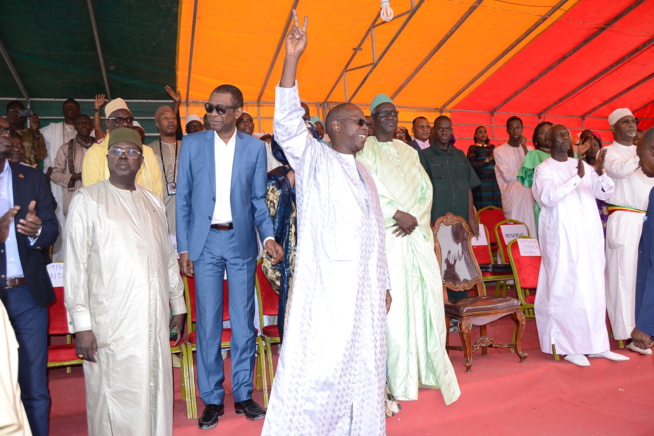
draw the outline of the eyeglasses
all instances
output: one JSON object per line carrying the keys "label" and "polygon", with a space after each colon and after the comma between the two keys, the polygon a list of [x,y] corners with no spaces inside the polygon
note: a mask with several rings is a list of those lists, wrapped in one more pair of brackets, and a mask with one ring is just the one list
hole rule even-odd
{"label": "eyeglasses", "polygon": [[118,124],[128,123],[129,124],[133,123],[134,119],[134,117],[109,117],[108,120],[113,120]]}
{"label": "eyeglasses", "polygon": [[215,110],[218,114],[223,115],[230,109],[235,109],[239,108],[236,106],[214,105],[210,103],[205,103],[204,105],[206,113],[211,113]]}
{"label": "eyeglasses", "polygon": [[382,118],[386,118],[390,116],[395,117],[396,117],[399,115],[399,111],[395,110],[384,110],[374,114],[373,115],[379,116]]}
{"label": "eyeglasses", "polygon": [[139,151],[134,149],[130,149],[126,150],[118,148],[111,148],[110,150],[109,148],[107,155],[113,157],[117,158],[121,157],[124,152],[128,158],[136,158],[142,155],[143,154]]}
{"label": "eyeglasses", "polygon": [[365,125],[368,127],[372,126],[370,125],[372,124],[368,122],[363,118],[354,119],[350,118],[345,118],[347,119],[338,119],[335,121],[341,121],[346,120],[353,121],[361,127]]}

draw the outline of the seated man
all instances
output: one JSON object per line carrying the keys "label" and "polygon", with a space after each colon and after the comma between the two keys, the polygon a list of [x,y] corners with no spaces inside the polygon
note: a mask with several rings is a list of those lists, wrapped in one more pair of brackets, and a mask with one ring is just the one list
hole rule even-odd
{"label": "seated man", "polygon": [[555,352],[566,355],[565,359],[579,366],[590,366],[586,355],[617,361],[630,360],[625,356],[609,351],[609,340],[605,320],[606,313],[604,268],[605,264],[603,231],[596,205],[595,199],[607,200],[613,192],[614,185],[610,178],[602,173],[604,152],[598,157],[595,169],[583,161],[590,143],[580,145],[580,159],[568,158],[572,142],[568,129],[562,125],[554,125],[548,131],[546,141],[552,157],[536,167],[533,185],[533,193],[541,208],[539,231],[542,254],[542,260],[535,303],[535,312],[541,351],[545,353]]}

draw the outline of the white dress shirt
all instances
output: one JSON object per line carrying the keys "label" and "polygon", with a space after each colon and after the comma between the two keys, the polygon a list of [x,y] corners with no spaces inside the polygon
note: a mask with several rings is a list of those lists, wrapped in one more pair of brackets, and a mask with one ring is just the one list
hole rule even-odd
{"label": "white dress shirt", "polygon": [[235,129],[233,135],[226,144],[214,131],[215,168],[216,192],[216,201],[212,220],[212,224],[226,224],[232,222],[232,215],[230,199],[232,172],[235,151],[236,135],[237,130]]}
{"label": "white dress shirt", "polygon": [[[6,258],[6,278],[19,278],[24,277],[17,244],[15,226],[12,222],[9,227],[9,231],[8,236],[5,242]],[[8,210],[14,206],[12,172],[8,161],[5,159],[5,166],[0,176],[0,216],[4,215]]]}

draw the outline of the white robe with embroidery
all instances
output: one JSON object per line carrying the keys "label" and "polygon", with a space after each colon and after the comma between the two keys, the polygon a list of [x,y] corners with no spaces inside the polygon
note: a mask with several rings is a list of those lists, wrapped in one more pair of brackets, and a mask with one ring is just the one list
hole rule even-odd
{"label": "white robe with embroidery", "polygon": [[70,206],[65,238],[66,249],[64,266],[65,302],[75,332],[93,330],[98,348],[97,363],[84,361],[88,429],[90,435],[172,435],[173,394],[169,332],[170,307],[174,314],[186,313],[183,288],[176,256],[169,239],[163,203],[156,195],[137,185],[135,192],[116,188],[107,180],[77,191]]}
{"label": "white robe with embroidery", "polygon": [[[502,206],[505,217],[523,222],[528,227],[531,238],[538,238],[534,212],[534,199],[531,189],[524,186],[516,179],[524,160],[525,156],[522,146],[514,147],[506,143],[494,149],[495,169],[496,179],[501,192]],[[528,151],[533,150],[532,146],[527,148]]]}
{"label": "white robe with embroidery", "polygon": [[609,176],[598,176],[592,167],[584,163],[585,175],[581,179],[577,174],[577,160],[570,158],[565,163],[549,158],[535,168],[533,194],[541,207],[539,226],[542,259],[535,302],[535,313],[541,351],[552,354],[552,345],[556,345],[556,352],[562,354],[596,354],[609,351],[609,341],[605,321],[604,271],[603,230],[595,199],[607,200],[615,188]]}
{"label": "white robe with embroidery", "polygon": [[[638,249],[645,213],[628,211],[616,211],[609,216],[607,224],[606,241],[606,302],[613,335],[616,340],[625,340],[630,338],[635,324],[635,292]],[[613,179],[616,187],[615,191],[607,203],[614,205],[646,211],[648,205],[649,193],[654,185],[654,179],[646,177],[640,168],[635,146],[626,146],[615,142],[607,148],[605,159],[606,174]]]}
{"label": "white robe with embroidery", "polygon": [[376,188],[368,171],[351,156],[338,153],[310,136],[302,119],[303,111],[296,86],[292,88],[278,88],[275,109],[275,135],[296,175],[298,247],[293,287],[284,340],[262,435],[276,436],[309,435],[385,435],[384,395],[386,366],[386,323],[385,294],[390,285],[384,242],[383,220]]}

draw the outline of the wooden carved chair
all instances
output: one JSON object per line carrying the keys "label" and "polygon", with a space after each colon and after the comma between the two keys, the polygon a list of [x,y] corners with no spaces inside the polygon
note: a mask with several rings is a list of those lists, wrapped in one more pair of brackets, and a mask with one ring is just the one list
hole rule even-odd
{"label": "wooden carved chair", "polygon": [[[512,298],[486,296],[480,269],[474,256],[471,244],[472,234],[466,222],[460,217],[449,213],[436,221],[432,229],[434,234],[436,255],[441,269],[443,280],[443,290],[445,305],[446,325],[449,325],[450,317],[458,320],[462,346],[450,346],[448,337],[446,348],[464,351],[466,372],[472,371],[472,353],[482,347],[482,354],[487,354],[487,347],[510,348],[515,351],[522,363],[528,355],[522,351],[521,340],[526,321],[519,300]],[[515,323],[514,340],[509,343],[500,343],[486,336],[486,325],[505,316],[511,316]],[[462,292],[475,290],[477,295],[450,303],[447,296],[447,289]],[[473,324],[480,326],[480,337],[473,345],[471,341],[471,329]]]}

